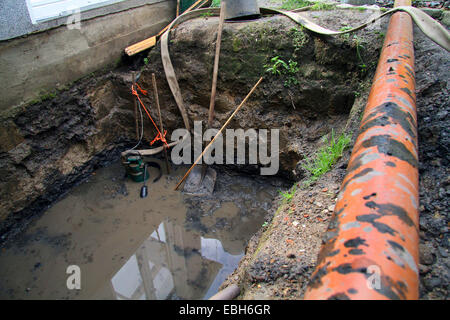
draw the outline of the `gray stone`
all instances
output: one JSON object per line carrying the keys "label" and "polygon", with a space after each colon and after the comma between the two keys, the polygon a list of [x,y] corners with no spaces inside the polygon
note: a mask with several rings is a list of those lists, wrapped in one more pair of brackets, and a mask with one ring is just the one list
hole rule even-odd
{"label": "gray stone", "polygon": [[431,247],[424,244],[420,244],[419,249],[419,260],[421,264],[425,265],[429,265],[433,264],[434,260],[434,256]]}
{"label": "gray stone", "polygon": [[442,16],[443,10],[430,8],[422,8],[420,9],[431,17],[435,19],[439,19]]}
{"label": "gray stone", "polygon": [[432,290],[437,287],[441,285],[441,279],[434,277],[430,277],[432,278],[426,279],[424,280],[424,284],[427,289],[431,291]]}
{"label": "gray stone", "polygon": [[439,253],[440,253],[442,257],[447,258],[448,256],[447,250],[446,249],[442,247],[438,247]]}
{"label": "gray stone", "polygon": [[430,270],[430,267],[426,266],[422,264],[419,264],[419,271],[421,275],[427,274]]}
{"label": "gray stone", "polygon": [[447,26],[450,26],[450,11],[444,11],[442,14],[441,23]]}

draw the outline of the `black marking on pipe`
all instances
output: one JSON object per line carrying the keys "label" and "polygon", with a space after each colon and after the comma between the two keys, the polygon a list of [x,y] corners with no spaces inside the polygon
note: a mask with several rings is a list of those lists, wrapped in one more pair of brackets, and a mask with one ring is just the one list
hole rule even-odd
{"label": "black marking on pipe", "polygon": [[[402,127],[402,129],[415,139],[417,135],[416,134],[416,128],[412,125],[415,123],[414,119],[410,113],[402,110],[399,105],[393,102],[387,102],[378,106],[373,109],[374,111],[369,114],[368,118],[377,117],[364,124],[361,128],[361,133],[375,126],[385,126],[392,123],[390,120],[392,119]],[[382,115],[383,116],[375,117],[378,115]]]}
{"label": "black marking on pipe", "polygon": [[387,233],[393,236],[398,232],[396,231],[387,225],[383,223],[375,221],[381,217],[381,215],[373,214],[364,214],[366,215],[362,215],[356,216],[356,220],[360,222],[363,222],[370,223],[378,232],[383,233]]}
{"label": "black marking on pipe", "polygon": [[322,278],[326,275],[328,274],[327,268],[330,263],[328,262],[326,265],[318,269],[317,270],[312,276],[308,285],[308,287],[313,288],[317,288],[321,286],[322,284]]}
{"label": "black marking on pipe", "polygon": [[403,252],[405,252],[405,251],[404,247],[396,242],[392,241],[393,240],[388,240],[388,242],[391,246],[392,247],[395,249],[397,249]]}
{"label": "black marking on pipe", "polygon": [[400,60],[393,58],[391,59],[387,59],[387,63],[390,63],[397,62]]}
{"label": "black marking on pipe", "polygon": [[340,251],[340,249],[336,249],[338,250],[335,250],[327,254],[327,257],[331,257],[337,255]]}
{"label": "black marking on pipe", "polygon": [[369,246],[366,244],[366,240],[359,237],[358,237],[351,239],[344,242],[344,246],[347,248],[356,248],[361,245],[362,246]]}
{"label": "black marking on pipe", "polygon": [[349,173],[359,168],[359,167],[364,164],[361,161],[361,160],[365,155],[366,154],[361,154],[356,157],[348,164],[347,168],[347,172]]}
{"label": "black marking on pipe", "polygon": [[351,300],[345,293],[341,292],[340,292],[338,293],[337,293],[327,298],[327,300]]}
{"label": "black marking on pipe", "polygon": [[386,165],[390,167],[396,167],[396,164],[394,162],[388,161],[384,163],[386,164]]}
{"label": "black marking on pipe", "polygon": [[[352,180],[363,176],[373,171],[375,171],[371,168],[365,168],[360,172],[356,174],[347,180],[342,186],[341,190],[344,191],[348,185]],[[349,172],[350,172],[348,168],[347,170]],[[353,171],[354,169],[350,170]]]}
{"label": "black marking on pipe", "polygon": [[389,203],[385,204],[379,204],[373,201],[368,201],[365,205],[369,208],[377,210],[378,213],[382,215],[394,215],[398,217],[405,223],[409,226],[415,226],[414,223],[407,213],[404,209],[394,204]]}
{"label": "black marking on pipe", "polygon": [[412,94],[409,88],[405,87],[399,89],[401,90],[408,94],[409,97],[414,101],[415,99]]}
{"label": "black marking on pipe", "polygon": [[375,197],[377,194],[378,193],[373,193],[369,195],[363,197],[364,200],[367,200],[371,198],[371,197]]}
{"label": "black marking on pipe", "polygon": [[404,144],[394,139],[389,135],[378,135],[370,138],[362,143],[363,148],[377,147],[378,151],[386,155],[391,156],[396,158],[407,162],[415,168],[418,168],[418,161],[416,157],[404,146]]}
{"label": "black marking on pipe", "polygon": [[[377,292],[392,300],[399,300],[400,296],[391,289],[394,288],[399,292],[403,299],[407,296],[404,294],[406,286],[401,285],[394,283],[390,277],[382,274],[381,279],[381,288],[379,289],[374,288]],[[357,273],[361,273],[367,278],[371,275],[367,273],[367,267],[355,268],[355,269],[348,263],[344,263],[333,269],[335,271],[341,274]]]}
{"label": "black marking on pipe", "polygon": [[407,297],[401,287],[398,286],[389,276],[385,275],[384,274],[381,278],[381,288],[379,289],[374,289],[378,292],[383,295],[392,300],[400,300],[400,296],[396,293],[394,292],[393,288],[397,289],[396,290],[402,297],[404,299]]}
{"label": "black marking on pipe", "polygon": [[354,255],[363,255],[366,253],[361,249],[351,249],[350,251],[349,249],[349,254]]}
{"label": "black marking on pipe", "polygon": [[404,66],[405,68],[407,73],[410,77],[411,79],[415,79],[414,72],[409,66],[405,65]]}
{"label": "black marking on pipe", "polygon": [[357,294],[358,292],[356,289],[352,288],[351,288],[347,290],[348,293],[353,294]]}
{"label": "black marking on pipe", "polygon": [[335,271],[341,274],[358,273],[363,273],[366,277],[367,275],[367,269],[366,267],[358,268],[354,269],[350,263],[344,263],[332,269],[332,271]]}

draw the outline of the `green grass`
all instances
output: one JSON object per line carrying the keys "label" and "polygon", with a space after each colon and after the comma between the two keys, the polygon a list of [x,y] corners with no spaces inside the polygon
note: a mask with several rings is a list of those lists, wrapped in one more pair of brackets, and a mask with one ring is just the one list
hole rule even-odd
{"label": "green grass", "polygon": [[344,133],[337,138],[335,137],[334,130],[332,130],[330,140],[325,135],[324,140],[325,145],[320,148],[316,155],[313,159],[306,159],[303,168],[311,173],[311,177],[308,182],[316,181],[318,178],[330,170],[332,167],[342,155],[344,150],[348,147],[351,141],[351,135],[346,134]]}
{"label": "green grass", "polygon": [[331,3],[317,2],[312,6],[313,7],[309,10],[317,11],[332,10],[336,8],[336,5]]}
{"label": "green grass", "polygon": [[385,33],[380,31],[376,31],[375,33],[377,36],[377,38],[381,40],[382,39],[384,39],[385,35]]}
{"label": "green grass", "polygon": [[212,7],[220,7],[221,1],[219,0],[213,0],[211,6]]}
{"label": "green grass", "polygon": [[366,11],[367,9],[366,7],[358,6],[354,7],[348,7],[349,10],[356,10],[362,12]]}
{"label": "green grass", "polygon": [[338,30],[341,31],[347,31],[352,29],[352,27],[346,26],[344,27],[342,27]]}
{"label": "green grass", "polygon": [[305,7],[312,5],[312,3],[308,1],[304,0],[284,0],[282,4],[281,8],[287,10],[292,10],[300,8]]}
{"label": "green grass", "polygon": [[294,184],[292,188],[284,192],[280,190],[278,191],[281,196],[282,196],[284,204],[285,203],[289,203],[292,199],[294,196],[297,189],[297,184]]}
{"label": "green grass", "polygon": [[55,92],[45,92],[38,97],[34,99],[29,102],[30,105],[43,102],[54,98],[57,96]]}
{"label": "green grass", "polygon": [[[339,31],[347,31],[351,29],[352,29],[352,27],[346,26],[341,28],[340,27]],[[348,40],[350,37],[350,33],[344,33],[346,34],[342,34],[341,37],[344,39]]]}
{"label": "green grass", "polygon": [[209,17],[213,15],[211,12],[205,12],[201,14],[201,17]]}

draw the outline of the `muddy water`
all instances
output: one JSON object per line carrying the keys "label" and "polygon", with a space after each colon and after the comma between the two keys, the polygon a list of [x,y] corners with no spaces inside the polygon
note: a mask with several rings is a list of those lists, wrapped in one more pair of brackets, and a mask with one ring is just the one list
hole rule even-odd
{"label": "muddy water", "polygon": [[[54,205],[23,234],[16,242],[0,252],[0,299],[206,299],[216,293],[219,286],[228,274],[234,270],[243,255],[246,242],[260,227],[276,193],[276,187],[272,184],[226,173],[219,173],[214,196],[203,198],[188,196],[172,190],[186,170],[183,166],[175,169],[171,175],[165,175],[156,183],[148,182],[149,196],[143,200],[139,196],[141,185],[124,177],[125,169],[118,163],[109,167],[98,170],[89,180],[71,190],[65,197]],[[81,273],[81,290],[68,290],[67,285],[67,268],[70,264],[79,266]],[[151,168],[151,182],[156,176],[156,169]]]}

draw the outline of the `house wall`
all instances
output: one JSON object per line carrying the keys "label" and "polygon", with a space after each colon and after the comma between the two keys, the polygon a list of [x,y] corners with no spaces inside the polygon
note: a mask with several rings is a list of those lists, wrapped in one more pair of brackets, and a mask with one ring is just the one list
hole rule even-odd
{"label": "house wall", "polygon": [[[24,10],[18,9],[15,23],[11,15],[12,5],[10,0],[2,2],[0,29],[10,28],[9,34],[3,32],[2,36],[11,38],[0,42],[0,113],[10,108],[33,100],[48,92],[72,82],[94,71],[99,70],[118,61],[123,53],[124,48],[139,41],[156,34],[174,19],[176,8],[176,1],[159,1],[155,0],[143,1],[130,0],[117,4],[88,11],[82,13],[80,28],[67,28],[67,17],[47,22],[40,25],[38,31],[36,25],[32,25],[29,16],[25,16]],[[18,8],[22,8],[25,0],[16,2]],[[28,34],[23,36],[24,31]]]}

